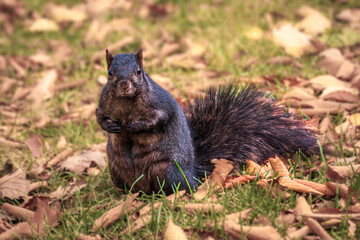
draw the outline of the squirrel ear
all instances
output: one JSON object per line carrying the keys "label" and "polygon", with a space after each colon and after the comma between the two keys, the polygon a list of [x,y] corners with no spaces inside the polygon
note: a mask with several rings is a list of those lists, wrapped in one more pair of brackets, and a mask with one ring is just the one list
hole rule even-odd
{"label": "squirrel ear", "polygon": [[113,60],[113,56],[111,54],[108,50],[107,48],[106,50],[106,56],[107,68],[109,69],[111,65]]}
{"label": "squirrel ear", "polygon": [[137,62],[142,69],[143,65],[143,58],[142,49],[138,49],[140,50],[136,53],[136,58]]}

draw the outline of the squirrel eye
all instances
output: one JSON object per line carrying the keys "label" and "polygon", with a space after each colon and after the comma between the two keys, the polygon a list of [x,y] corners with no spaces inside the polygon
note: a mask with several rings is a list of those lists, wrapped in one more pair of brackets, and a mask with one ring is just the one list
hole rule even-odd
{"label": "squirrel eye", "polygon": [[137,69],[137,74],[139,74],[140,76],[141,72],[141,68],[139,66]]}
{"label": "squirrel eye", "polygon": [[108,73],[111,77],[112,73],[111,68],[110,70],[109,68]]}

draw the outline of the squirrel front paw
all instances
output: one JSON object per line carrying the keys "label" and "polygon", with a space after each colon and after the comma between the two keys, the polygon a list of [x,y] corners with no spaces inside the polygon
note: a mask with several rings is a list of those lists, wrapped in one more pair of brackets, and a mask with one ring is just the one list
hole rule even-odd
{"label": "squirrel front paw", "polygon": [[103,122],[102,126],[104,130],[110,133],[121,133],[122,127],[123,127],[121,122],[113,122],[112,120],[108,119]]}
{"label": "squirrel front paw", "polygon": [[125,129],[126,132],[129,133],[136,133],[142,130],[142,124],[139,122],[132,122],[134,123],[130,123],[126,124]]}

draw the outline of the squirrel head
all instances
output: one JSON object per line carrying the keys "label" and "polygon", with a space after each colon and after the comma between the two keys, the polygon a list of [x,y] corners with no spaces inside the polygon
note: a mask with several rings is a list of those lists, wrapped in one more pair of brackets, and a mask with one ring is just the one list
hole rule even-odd
{"label": "squirrel head", "polygon": [[142,48],[135,54],[119,54],[112,56],[110,52],[106,48],[106,57],[108,73],[108,81],[109,89],[115,97],[134,97],[138,95],[144,88],[145,80],[143,66],[143,61]]}

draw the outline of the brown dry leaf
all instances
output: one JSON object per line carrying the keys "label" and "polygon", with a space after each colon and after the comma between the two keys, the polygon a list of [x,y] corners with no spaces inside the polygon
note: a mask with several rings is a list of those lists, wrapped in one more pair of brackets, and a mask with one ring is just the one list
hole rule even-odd
{"label": "brown dry leaf", "polygon": [[15,86],[16,86],[17,82],[16,80],[11,78],[5,77],[4,76],[0,79],[2,79],[2,81],[0,89],[0,93],[5,94],[9,91]]}
{"label": "brown dry leaf", "polygon": [[103,214],[100,218],[96,219],[94,224],[92,228],[94,232],[95,231],[100,228],[105,228],[119,219],[124,215],[130,212],[132,208],[132,204],[137,196],[138,196],[138,193],[129,196],[122,202],[115,207],[109,210]]}
{"label": "brown dry leaf", "polygon": [[349,116],[349,120],[353,125],[357,127],[360,126],[360,113],[355,113],[353,114],[352,114]]}
{"label": "brown dry leaf", "polygon": [[349,60],[345,60],[341,65],[338,71],[335,76],[340,79],[350,80],[353,75],[355,69],[355,65],[351,62]]}
{"label": "brown dry leaf", "polygon": [[344,61],[345,61],[345,59],[339,49],[334,48],[330,48],[325,50],[319,54],[319,58],[320,58],[316,66],[327,71],[331,74],[334,75],[336,75]]}
{"label": "brown dry leaf", "polygon": [[33,218],[35,213],[34,212],[24,208],[6,203],[3,203],[2,207],[1,209],[11,216],[14,216],[23,221],[27,221],[31,218]]}
{"label": "brown dry leaf", "polygon": [[0,198],[2,199],[6,198],[15,199],[22,197],[26,197],[28,194],[28,189],[30,185],[30,181],[26,179],[26,176],[24,171],[20,169],[11,174],[8,174],[0,178]]}
{"label": "brown dry leaf", "polygon": [[305,214],[312,214],[312,211],[310,206],[307,202],[305,198],[303,196],[299,196],[296,201],[296,205],[294,213],[296,217],[299,222],[302,222],[303,218],[302,216]]}
{"label": "brown dry leaf", "polygon": [[58,77],[58,73],[55,69],[51,69],[46,72],[43,73],[43,78],[39,79],[37,84],[29,96],[29,99],[33,100],[34,104],[33,106],[35,107],[39,107],[42,102],[49,99],[53,97],[55,88],[55,83]]}
{"label": "brown dry leaf", "polygon": [[105,14],[109,14],[110,11],[114,11],[118,12],[121,10],[129,11],[133,3],[132,1],[124,0],[86,0],[86,9],[89,15],[93,17],[104,17]]}
{"label": "brown dry leaf", "polygon": [[29,56],[29,60],[47,67],[53,67],[54,65],[54,64],[51,59],[51,57],[46,53],[41,51]]}
{"label": "brown dry leaf", "polygon": [[341,11],[336,15],[336,19],[343,21],[348,22],[353,26],[359,26],[360,22],[360,10],[359,8],[356,8],[352,9],[344,9]]}
{"label": "brown dry leaf", "polygon": [[76,6],[72,8],[71,9],[65,6],[59,5],[57,5],[53,3],[49,3],[44,7],[44,11],[48,17],[59,23],[66,22],[82,22],[88,18],[87,13],[82,9],[76,8]]}
{"label": "brown dry leaf", "polygon": [[314,46],[311,43],[311,38],[307,35],[298,31],[292,24],[288,23],[278,27],[274,27],[272,31],[272,39],[274,43],[280,46],[285,48],[286,53],[294,57],[299,58],[304,54],[310,52],[314,52],[315,50]]}
{"label": "brown dry leaf", "polygon": [[22,100],[26,97],[31,93],[31,90],[29,88],[19,87],[18,87],[15,91],[12,98],[12,101]]}
{"label": "brown dry leaf", "polygon": [[358,175],[360,172],[360,164],[356,164],[358,165],[340,166],[328,166],[326,174],[326,177],[334,181],[342,181],[347,178],[349,178],[355,174],[357,173]]}
{"label": "brown dry leaf", "polygon": [[158,53],[159,58],[164,58],[162,57],[168,56],[176,52],[180,49],[181,45],[179,43],[173,42],[175,43],[170,43],[166,42],[162,47],[159,52],[159,55]]}
{"label": "brown dry leaf", "polygon": [[339,196],[347,200],[349,197],[350,199],[351,204],[354,204],[358,202],[358,193],[354,190],[344,184],[341,184],[332,182],[328,182],[327,184],[326,182],[326,186],[332,191],[339,194]]}
{"label": "brown dry leaf", "polygon": [[[233,164],[232,162],[225,159],[219,159],[221,160],[217,160],[215,167],[210,177],[198,188],[196,193],[193,194],[193,197],[197,200],[202,200],[207,194],[212,193],[217,190],[223,187],[224,182],[226,178],[233,168]],[[212,162],[214,161],[213,159]]]}
{"label": "brown dry leaf", "polygon": [[295,181],[288,177],[281,177],[279,181],[280,186],[290,189],[296,192],[303,193],[311,193],[316,196],[323,195],[323,193],[316,190],[311,187],[307,186],[304,185]]}
{"label": "brown dry leaf", "polygon": [[290,176],[289,172],[287,168],[281,159],[277,156],[274,158],[269,158],[268,160],[273,170],[273,176],[282,177],[288,177]]}
{"label": "brown dry leaf", "polygon": [[248,208],[250,209],[243,210],[243,211],[230,214],[226,215],[225,217],[225,221],[233,221],[239,224],[240,224],[240,222],[246,219],[253,210],[252,208]]}
{"label": "brown dry leaf", "polygon": [[127,228],[122,231],[123,235],[124,234],[131,232],[135,232],[142,228],[149,223],[151,219],[151,215],[147,215],[141,216],[140,214],[140,217],[133,222],[132,223],[130,228]]}
{"label": "brown dry leaf", "polygon": [[311,232],[310,228],[307,226],[305,226],[301,228],[296,231],[289,233],[288,234],[286,238],[286,240],[295,239],[302,239],[306,236]]}
{"label": "brown dry leaf", "polygon": [[33,156],[37,158],[38,157],[42,156],[43,151],[42,142],[43,141],[42,136],[35,134],[31,135],[30,135],[28,139],[24,142],[28,147],[30,150]]}
{"label": "brown dry leaf", "polygon": [[99,22],[98,20],[94,20],[91,25],[90,28],[85,37],[85,43],[89,44],[90,43],[100,43],[104,42],[104,41],[108,35],[114,32],[121,31],[125,31],[130,32],[128,31],[132,29],[131,24],[131,20],[127,18],[123,18],[119,19],[114,19],[108,22],[104,23]]}
{"label": "brown dry leaf", "polygon": [[166,58],[165,61],[168,65],[185,69],[189,69],[200,70],[206,69],[208,64],[201,58],[192,57],[186,54],[186,53],[183,53],[179,54],[174,54]]}
{"label": "brown dry leaf", "polygon": [[0,136],[0,146],[14,147],[16,148],[23,147],[25,146],[21,143],[6,139]]}
{"label": "brown dry leaf", "polygon": [[170,219],[168,222],[166,229],[164,233],[164,240],[186,240],[187,238],[184,232],[181,227],[178,226],[174,224],[172,220]]}
{"label": "brown dry leaf", "polygon": [[253,40],[258,40],[263,38],[264,34],[261,28],[260,28],[256,26],[250,28],[245,31],[245,36],[250,39]]}
{"label": "brown dry leaf", "polygon": [[325,195],[330,196],[334,196],[335,194],[335,192],[333,192],[324,184],[322,184],[310,181],[298,179],[292,179],[296,182],[302,184],[315,190]]}
{"label": "brown dry leaf", "polygon": [[[127,36],[119,41],[107,46],[107,48],[109,51],[110,52],[117,52],[121,50],[121,49],[129,44],[133,43],[136,40],[134,36]],[[105,52],[106,51],[102,50],[92,55],[92,60],[96,62],[103,58],[105,58]]]}
{"label": "brown dry leaf", "polygon": [[65,158],[71,155],[73,151],[71,150],[73,149],[65,149],[47,162],[45,165],[35,168],[30,171],[30,175],[34,177],[37,177],[44,172],[47,168],[56,166],[59,163]]}
{"label": "brown dry leaf", "polygon": [[230,189],[234,186],[254,181],[256,178],[256,176],[246,175],[239,175],[241,176],[229,177],[227,178],[224,183],[224,187],[228,189]]}
{"label": "brown dry leaf", "polygon": [[8,60],[9,63],[15,71],[20,78],[24,78],[26,76],[26,72],[27,72],[22,63],[19,61],[20,60],[15,58],[12,57],[8,58]]}
{"label": "brown dry leaf", "polygon": [[325,100],[329,100],[333,101],[342,102],[356,103],[359,101],[357,97],[352,93],[345,90],[337,89],[329,89],[328,87],[320,97]]}
{"label": "brown dry leaf", "polygon": [[322,226],[315,220],[311,218],[308,217],[304,218],[304,221],[307,226],[322,239],[326,240],[330,240],[334,239],[322,228]]}
{"label": "brown dry leaf", "polygon": [[353,221],[349,220],[348,221],[348,235],[349,239],[355,239],[356,229],[356,225]]}
{"label": "brown dry leaf", "polygon": [[251,160],[247,159],[246,162],[246,173],[250,175],[257,175],[261,178],[267,178],[271,177],[271,172],[270,174],[271,166],[268,162],[265,164],[260,166],[260,165]]}
{"label": "brown dry leaf", "polygon": [[346,218],[351,220],[358,221],[360,220],[360,214],[351,214],[347,213],[333,214],[322,214],[313,213],[309,214],[305,214],[303,215],[304,219],[306,217],[316,219],[320,221],[326,221],[332,219],[338,220],[342,220]]}
{"label": "brown dry leaf", "polygon": [[46,181],[38,181],[40,182],[35,182],[31,183],[28,189],[28,192],[31,192],[37,189],[42,187],[46,187],[48,186],[48,182]]}
{"label": "brown dry leaf", "polygon": [[278,233],[274,227],[268,226],[244,226],[232,221],[226,221],[225,224],[225,232],[229,229],[241,234],[240,236],[242,236],[246,235],[247,238],[251,240],[269,240],[282,239],[280,234]]}
{"label": "brown dry leaf", "polygon": [[267,62],[273,64],[289,65],[293,65],[300,69],[304,66],[302,64],[293,58],[292,58],[288,56],[278,56],[270,58]]}
{"label": "brown dry leaf", "polygon": [[98,234],[94,236],[88,235],[83,234],[79,233],[76,238],[76,240],[101,240],[105,239],[103,238],[99,235]]}
{"label": "brown dry leaf", "polygon": [[213,211],[217,212],[218,213],[224,211],[224,206],[219,204],[201,203],[187,203],[189,204],[185,204],[184,207],[185,211],[190,212],[188,213],[198,212],[209,213]]}
{"label": "brown dry leaf", "polygon": [[32,218],[27,222],[20,223],[16,225],[12,228],[5,232],[0,235],[0,239],[13,239],[14,237],[27,238],[31,237],[40,238],[46,233],[47,226],[54,227],[58,224],[58,220],[60,219],[61,215],[60,211],[56,208],[51,208],[45,203],[38,198],[37,199],[37,210]]}
{"label": "brown dry leaf", "polygon": [[40,18],[35,20],[34,20],[29,27],[29,31],[34,32],[46,32],[55,31],[59,31],[59,27],[56,22],[53,21],[49,19],[44,18]]}
{"label": "brown dry leaf", "polygon": [[78,181],[71,183],[66,187],[65,188],[61,186],[58,187],[57,190],[49,194],[49,197],[52,199],[59,199],[64,200],[68,198],[74,194],[75,192],[79,191],[87,185],[87,181],[83,180],[79,180],[81,181]]}
{"label": "brown dry leaf", "polygon": [[275,223],[278,225],[284,225],[288,226],[296,222],[296,218],[294,214],[295,213],[289,212],[281,211],[283,212],[280,212],[279,216],[275,219]]}
{"label": "brown dry leaf", "polygon": [[314,95],[314,90],[311,88],[293,87],[291,91],[284,96],[284,99],[293,98],[300,100],[315,100],[316,98]]}
{"label": "brown dry leaf", "polygon": [[62,135],[58,138],[56,146],[57,149],[62,149],[66,147],[67,143],[67,142],[66,138]]}
{"label": "brown dry leaf", "polygon": [[296,25],[297,28],[304,32],[313,36],[317,36],[323,34],[327,29],[331,27],[331,21],[324,16],[323,14],[316,10],[308,6],[304,5],[297,12],[297,14],[304,18],[297,24]]}
{"label": "brown dry leaf", "polygon": [[65,169],[71,172],[79,174],[82,174],[83,172],[94,164],[100,168],[100,170],[104,168],[106,164],[104,158],[105,160],[106,155],[105,153],[98,151],[85,151],[68,158],[60,165],[60,169]]}
{"label": "brown dry leaf", "polygon": [[92,176],[96,176],[100,174],[102,172],[97,168],[91,167],[86,170],[86,171],[88,175]]}

